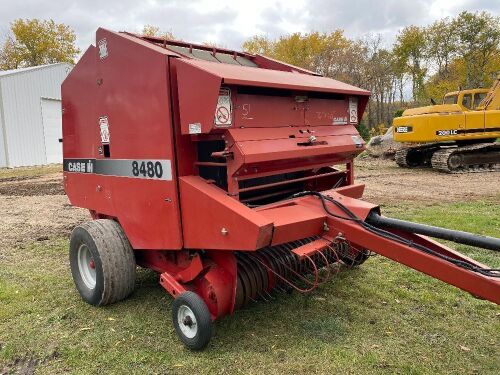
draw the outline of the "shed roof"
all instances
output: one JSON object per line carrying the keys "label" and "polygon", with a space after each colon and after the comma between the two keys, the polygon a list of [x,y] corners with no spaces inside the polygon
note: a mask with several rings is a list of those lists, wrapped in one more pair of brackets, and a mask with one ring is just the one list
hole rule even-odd
{"label": "shed roof", "polygon": [[37,66],[23,68],[8,70],[0,71],[0,77],[10,75],[21,73],[29,72],[40,69],[57,66],[60,65],[66,65],[71,67],[71,64],[63,62],[64,63],[59,63],[49,64]]}

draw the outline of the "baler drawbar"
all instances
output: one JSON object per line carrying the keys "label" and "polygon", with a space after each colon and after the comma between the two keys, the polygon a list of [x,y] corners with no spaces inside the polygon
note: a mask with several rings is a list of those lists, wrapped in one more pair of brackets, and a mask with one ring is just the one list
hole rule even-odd
{"label": "baler drawbar", "polygon": [[83,300],[94,305],[106,305],[126,298],[134,289],[136,264],[159,272],[159,284],[174,297],[171,317],[177,333],[185,346],[198,351],[206,346],[212,335],[213,321],[258,300],[272,299],[275,291],[311,292],[344,267],[360,266],[374,252],[500,305],[500,270],[491,269],[425,236],[500,251],[500,239],[382,217],[378,206],[362,200],[364,185],[354,183],[354,159],[366,146],[356,129],[370,95],[368,91],[259,55],[159,38],[97,29],[96,46],[90,46],[62,84],[64,177],[64,188],[72,205],[89,209],[93,220],[74,228],[70,244],[70,265],[75,284]]}

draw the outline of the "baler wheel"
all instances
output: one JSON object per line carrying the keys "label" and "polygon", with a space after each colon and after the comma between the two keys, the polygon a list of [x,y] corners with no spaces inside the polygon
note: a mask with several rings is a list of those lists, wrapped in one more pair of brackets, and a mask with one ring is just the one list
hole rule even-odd
{"label": "baler wheel", "polygon": [[173,324],[178,335],[182,342],[191,350],[200,350],[206,347],[212,336],[212,329],[213,331],[211,316],[207,306],[201,297],[190,290],[179,295],[173,302],[172,311]]}
{"label": "baler wheel", "polygon": [[340,259],[341,259],[343,263],[350,267],[360,266],[362,264],[367,260],[369,256],[369,252],[365,250],[357,252],[357,254],[350,254],[346,256],[341,256]]}
{"label": "baler wheel", "polygon": [[121,300],[129,296],[134,290],[136,265],[134,253],[132,248],[120,225],[114,220],[101,219],[85,223],[75,228],[71,235],[69,258],[73,280],[83,300],[90,304],[98,306],[110,304]]}

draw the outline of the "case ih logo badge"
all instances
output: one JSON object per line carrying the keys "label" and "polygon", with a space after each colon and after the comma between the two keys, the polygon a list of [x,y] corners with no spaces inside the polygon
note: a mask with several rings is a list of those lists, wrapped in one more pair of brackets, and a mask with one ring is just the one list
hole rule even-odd
{"label": "case ih logo badge", "polygon": [[231,93],[230,89],[226,88],[221,88],[219,94],[215,115],[214,122],[216,127],[230,127],[232,123],[232,112]]}
{"label": "case ih logo badge", "polygon": [[99,55],[100,59],[103,59],[107,57],[108,56],[107,43],[106,38],[99,40],[98,45],[99,51]]}
{"label": "case ih logo badge", "polygon": [[99,123],[101,140],[102,144],[109,144],[110,142],[110,137],[108,121],[107,115],[99,118]]}
{"label": "case ih logo badge", "polygon": [[358,99],[355,97],[349,97],[349,122],[352,124],[356,124],[358,121]]}
{"label": "case ih logo badge", "polygon": [[333,125],[346,125],[348,123],[347,120],[347,116],[342,117],[342,116],[340,117],[334,117],[333,120]]}

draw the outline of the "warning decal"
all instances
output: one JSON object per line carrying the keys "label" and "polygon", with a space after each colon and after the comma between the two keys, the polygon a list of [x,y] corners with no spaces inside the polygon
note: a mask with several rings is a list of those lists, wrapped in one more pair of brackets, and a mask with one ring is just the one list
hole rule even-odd
{"label": "warning decal", "polygon": [[231,92],[229,88],[221,88],[219,94],[217,105],[215,113],[214,124],[215,122],[216,127],[230,127],[232,123],[232,109],[231,96]]}
{"label": "warning decal", "polygon": [[355,97],[349,97],[349,122],[355,124],[359,123],[358,122],[358,99]]}
{"label": "warning decal", "polygon": [[101,139],[102,144],[109,144],[110,140],[110,137],[109,128],[107,115],[99,118],[99,123]]}

